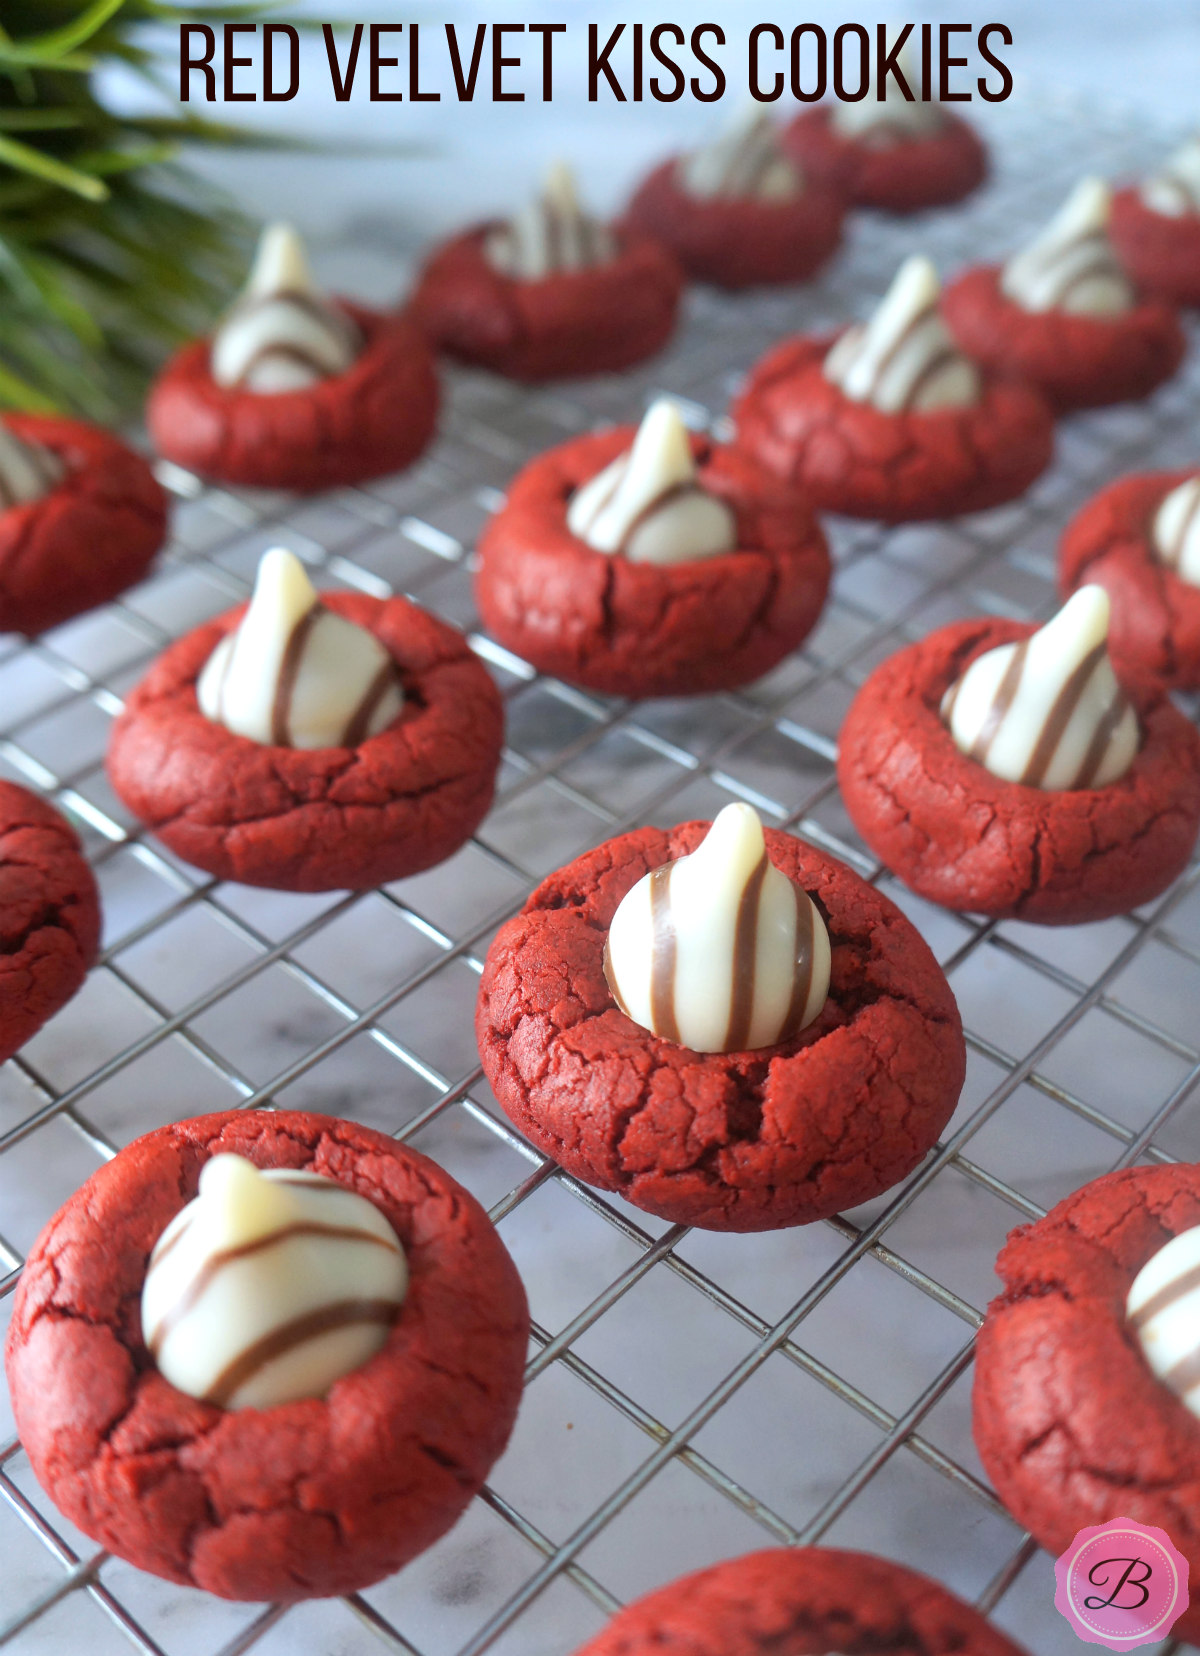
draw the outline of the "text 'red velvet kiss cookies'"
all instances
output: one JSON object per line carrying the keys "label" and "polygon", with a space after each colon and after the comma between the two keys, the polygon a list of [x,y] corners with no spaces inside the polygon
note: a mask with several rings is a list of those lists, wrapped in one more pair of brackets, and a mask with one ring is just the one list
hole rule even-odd
{"label": "text 'red velvet kiss cookies'", "polygon": [[717,1230],[750,1231],[809,1222],[867,1200],[907,1176],[932,1146],[956,1104],[966,1065],[961,1025],[951,989],[925,943],[896,907],[841,864],[792,836],[762,828],[751,808],[737,803],[708,823],[640,829],[597,847],[546,880],[492,942],[481,981],[475,1025],[483,1067],[501,1105],[536,1147],[576,1176],[664,1218]]}
{"label": "text 'red velvet kiss cookies'", "polygon": [[451,855],[479,825],[491,804],[503,730],[501,701],[491,678],[459,632],[403,599],[314,591],[298,559],[281,548],[264,555],[251,603],[195,630],[170,647],[131,694],[109,740],[108,771],[119,796],[176,854],[219,878],[290,890],[362,889],[421,871]]}
{"label": "text 'red velvet kiss cookies'", "polygon": [[519,474],[480,539],[476,597],[486,628],[502,643],[541,670],[576,684],[617,695],[650,696],[701,693],[743,685],[765,674],[806,637],[820,614],[831,570],[824,536],[798,494],[738,452],[686,432],[676,408],[665,400],[653,405],[637,432],[627,427],[570,441],[537,458]]}
{"label": "text 'red velvet kiss cookies'", "polygon": [[751,371],[733,410],[738,446],[770,470],[799,487],[816,508],[891,522],[951,516],[994,506],[1023,492],[1051,460],[1054,419],[1044,398],[1029,386],[983,369],[956,347],[939,315],[940,286],[930,261],[915,255],[903,264],[871,319],[834,337],[797,337],[772,349]]}
{"label": "text 'red velvet kiss cookies'", "polygon": [[422,272],[412,302],[412,312],[439,350],[517,380],[536,381],[621,370],[659,351],[672,333],[685,278],[675,258],[658,240],[632,228],[609,227],[582,210],[569,170],[559,164],[551,171],[544,192],[510,220],[485,223],[458,235],[434,251]]}
{"label": "text 'red velvet kiss cookies'", "polygon": [[166,498],[145,461],[108,433],[84,422],[56,416],[9,414],[0,423],[0,634],[11,631],[33,636],[112,599],[142,577],[162,543],[167,525]]}
{"label": "text 'red velvet kiss cookies'", "polygon": [[990,619],[956,623],[895,654],[875,670],[851,705],[840,734],[838,776],[846,808],[867,845],[911,888],[934,902],[966,911],[1054,924],[1084,923],[1127,912],[1161,894],[1186,866],[1200,826],[1200,735],[1159,689],[1117,682],[1106,651],[1109,599],[1098,586],[1087,586],[1044,628]]}
{"label": "text 'red velvet kiss cookies'", "polygon": [[326,297],[312,281],[299,237],[285,225],[265,230],[246,289],[209,338],[187,346],[170,361],[152,389],[146,413],[151,435],[163,456],[203,476],[229,483],[310,491],[350,483],[400,470],[415,459],[432,437],[438,400],[433,358],[423,334],[410,320]]}
{"label": "text 'red velvet kiss cookies'", "polygon": [[527,1304],[516,1269],[481,1207],[437,1165],[374,1130],[319,1115],[251,1110],[208,1116],[166,1127],[134,1142],[98,1171],[56,1214],[30,1251],[17,1293],[6,1348],[6,1371],[22,1442],[40,1482],[71,1522],[120,1557],[152,1573],[232,1599],[287,1601],[350,1592],[395,1571],[452,1527],[507,1442],[519,1401],[528,1332]]}

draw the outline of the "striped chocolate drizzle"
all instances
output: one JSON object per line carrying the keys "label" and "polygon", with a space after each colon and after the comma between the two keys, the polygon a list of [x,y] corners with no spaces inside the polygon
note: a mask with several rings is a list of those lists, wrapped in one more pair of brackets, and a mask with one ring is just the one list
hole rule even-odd
{"label": "striped chocolate drizzle", "polygon": [[[390,1252],[396,1251],[392,1244],[372,1231],[356,1226],[336,1226],[313,1221],[298,1221],[237,1246],[216,1252],[206,1259],[186,1290],[162,1317],[146,1338],[148,1349],[157,1358],[166,1340],[174,1329],[193,1309],[210,1286],[229,1265],[280,1246],[297,1237],[318,1237],[331,1242],[343,1241],[379,1246]],[[153,1259],[152,1263],[156,1267],[190,1226],[185,1225]]]}
{"label": "striped chocolate drizzle", "polygon": [[[688,497],[702,495],[707,493],[696,480],[688,479],[667,485],[641,507],[627,525],[615,550],[618,555],[628,555],[631,544],[638,531],[652,518],[669,506]],[[624,480],[627,467],[615,472],[603,494],[595,503],[591,518],[585,527],[585,533],[590,532],[603,511],[610,506]]]}
{"label": "striped chocolate drizzle", "polygon": [[1156,1317],[1187,1295],[1200,1287],[1200,1264],[1167,1283],[1155,1293],[1135,1312],[1131,1313],[1128,1319],[1135,1331],[1139,1331]]}
{"label": "striped chocolate drizzle", "polygon": [[[1050,286],[1049,297],[1053,303],[1062,308],[1087,281],[1099,276],[1110,276],[1118,273],[1118,267],[1106,234],[1101,231],[1096,231],[1071,244],[1070,249],[1063,249],[1063,254],[1072,256]],[[1081,263],[1077,263],[1076,256],[1081,252],[1086,255]]]}
{"label": "striped chocolate drizzle", "polygon": [[[1029,760],[1017,781],[1025,786],[1040,786],[1067,727],[1094,673],[1106,659],[1106,644],[1102,642],[1093,647],[1071,673],[1044,714]],[[1018,694],[1028,653],[1028,639],[1015,646],[980,731],[968,751],[968,757],[984,765]],[[1062,784],[1064,789],[1087,789],[1100,769],[1113,734],[1130,704],[1119,686],[1098,724],[1087,750],[1072,779]],[[944,707],[943,718],[948,725],[963,680],[959,680]]]}
{"label": "striped chocolate drizzle", "polygon": [[[761,895],[770,864],[766,850],[749,873],[739,897],[734,932],[729,1016],[721,1051],[746,1051],[755,1009]],[[651,1030],[660,1037],[677,1043],[680,1039],[675,1001],[677,986],[677,937],[671,909],[670,887],[673,862],[654,869],[649,878],[653,949],[650,978]],[[806,893],[792,883],[796,919],[793,980],[786,1017],[772,1044],[789,1039],[800,1030],[813,981],[815,916],[813,906]],[[609,986],[620,1009],[629,1015],[614,973],[607,943],[604,954],[604,969]]]}
{"label": "striped chocolate drizzle", "polygon": [[[353,359],[362,346],[362,333],[350,318],[332,307],[317,295],[294,289],[241,299],[228,314],[224,327],[241,326],[273,310],[282,311],[276,324],[281,334],[287,331],[286,311],[298,312],[319,326],[332,346]],[[269,359],[284,359],[295,363],[319,378],[326,378],[332,371],[329,363],[311,349],[288,338],[267,339],[252,355],[238,374],[238,383],[244,384],[250,379],[256,368]]]}
{"label": "striped chocolate drizzle", "polygon": [[[961,354],[942,328],[937,301],[933,300],[916,313],[891,342],[875,363],[870,383],[865,392],[865,400],[874,401],[887,374],[901,353],[923,332],[931,334],[930,347],[925,358],[904,390],[902,406],[907,409],[913,406],[939,373],[959,359]],[[843,372],[848,375],[850,363]]]}
{"label": "striped chocolate drizzle", "polygon": [[388,1326],[396,1319],[400,1309],[398,1304],[384,1299],[353,1299],[318,1308],[273,1330],[255,1342],[224,1368],[206,1390],[203,1400],[218,1406],[226,1406],[241,1388],[270,1363],[322,1335],[344,1328],[367,1323]]}

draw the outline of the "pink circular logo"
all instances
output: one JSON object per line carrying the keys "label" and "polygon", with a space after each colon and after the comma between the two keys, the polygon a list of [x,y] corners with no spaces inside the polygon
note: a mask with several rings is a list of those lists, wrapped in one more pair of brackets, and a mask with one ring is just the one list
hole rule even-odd
{"label": "pink circular logo", "polygon": [[1081,1529],[1055,1566],[1057,1584],[1055,1604],[1081,1640],[1124,1652],[1163,1639],[1188,1607],[1188,1563],[1163,1530],[1120,1518],[1104,1524]]}

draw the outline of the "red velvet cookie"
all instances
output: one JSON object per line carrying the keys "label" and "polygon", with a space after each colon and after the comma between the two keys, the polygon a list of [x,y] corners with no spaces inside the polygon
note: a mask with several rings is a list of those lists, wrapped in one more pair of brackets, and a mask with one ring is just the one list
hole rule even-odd
{"label": "red velvet cookie", "polygon": [[1108,486],[1085,505],[1066,528],[1059,549],[1059,585],[1065,596],[1087,582],[1103,585],[1113,602],[1108,645],[1118,672],[1130,677],[1148,677],[1171,689],[1200,688],[1200,590],[1161,562],[1152,549],[1151,534],[1154,515],[1165,496],[1194,472],[1134,474]]}
{"label": "red velvet cookie", "polygon": [[702,199],[684,190],[679,181],[679,157],[673,157],[654,170],[639,187],[626,210],[625,224],[666,244],[691,276],[733,290],[760,284],[798,282],[810,277],[830,258],[840,239],[844,210],[841,197],[830,188],[812,184],[788,199],[767,201],[751,197],[718,196]]}
{"label": "red velvet cookie", "polygon": [[1142,745],[1126,776],[1099,789],[1046,790],[1003,780],[959,751],[940,716],[941,698],[975,658],[1002,644],[1027,637],[1036,629],[1017,622],[982,619],[953,624],[896,653],[874,671],[853,702],[840,732],[838,771],[843,800],[858,831],[874,853],[919,895],[953,909],[1051,924],[1082,923],[1129,911],[1161,894],[1187,864],[1200,824],[1200,734],[1161,692],[1125,683],[1140,718]]}
{"label": "red velvet cookie", "polygon": [[1175,216],[1159,213],[1147,205],[1135,187],[1114,193],[1109,235],[1126,270],[1139,289],[1177,306],[1200,307],[1200,214],[1188,213]]}
{"label": "red velvet cookie", "polygon": [[96,883],[72,828],[48,803],[21,787],[0,780],[0,1063],[9,1058],[79,990],[97,954],[100,936],[100,910]]}
{"label": "red velvet cookie", "polygon": [[828,1002],[814,1022],[790,1040],[763,1050],[701,1054],[651,1034],[617,1009],[602,961],[608,929],[620,900],[646,873],[695,849],[709,825],[694,821],[668,831],[645,827],[612,840],[550,876],[497,935],[487,956],[477,1005],[476,1030],[483,1067],[501,1105],[535,1146],[576,1176],[669,1220],[725,1231],[752,1231],[810,1222],[870,1199],[906,1177],[931,1147],[955,1107],[964,1075],[963,1032],[953,995],[925,942],[898,909],[844,866],[791,835],[765,831],[771,862],[810,894],[825,920],[833,948]]}
{"label": "red velvet cookie", "polygon": [[702,486],[729,504],[737,515],[738,550],[665,566],[596,551],[568,530],[566,512],[571,493],[631,445],[633,428],[624,427],[570,441],[535,459],[510,485],[505,505],[488,524],[479,542],[476,598],[485,626],[500,642],[546,673],[607,693],[640,697],[710,692],[745,684],[763,675],[801,642],[816,622],[826,595],[830,565],[824,536],[800,498],[744,456],[696,435],[691,440]]}
{"label": "red velvet cookie", "polygon": [[376,635],[397,665],[405,696],[404,710],[393,724],[356,747],[301,749],[261,744],[236,735],[199,712],[195,681],[220,639],[238,625],[244,606],[196,629],[165,651],[130,697],[112,732],[107,763],[113,786],[130,809],[177,855],[219,878],[289,890],[362,889],[417,873],[449,857],[475,830],[491,804],[503,732],[501,700],[487,671],[457,631],[401,598],[381,600],[358,594],[324,593],[322,603]]}
{"label": "red velvet cookie", "polygon": [[63,417],[11,414],[4,423],[17,438],[52,451],[67,468],[60,482],[38,500],[0,510],[0,632],[13,631],[33,636],[108,601],[140,579],[164,540],[167,520],[166,498],[145,461],[106,431],[91,425]]}
{"label": "red velvet cookie", "polygon": [[1186,339],[1175,312],[1160,300],[1144,297],[1132,310],[1113,316],[1073,314],[1060,310],[1029,312],[1008,299],[1000,289],[1000,267],[984,266],[967,270],[946,288],[942,304],[943,316],[964,350],[979,362],[995,370],[1018,375],[1039,388],[1058,411],[1106,405],[1144,397],[1175,373],[1186,349]]}
{"label": "red velvet cookie", "polygon": [[[91,1177],[50,1222],[31,1250],[18,1288],[6,1350],[7,1373],[21,1440],[39,1481],[69,1520],[110,1551],[149,1572],[229,1598],[291,1600],[353,1592],[402,1567],[455,1523],[504,1447],[519,1404],[529,1317],[520,1278],[497,1234],[476,1201],[437,1165],[379,1132],[326,1116],[253,1110],[212,1115],[166,1127],[134,1142]],[[195,1196],[202,1164],[221,1152],[236,1152],[262,1167],[305,1169],[341,1183],[373,1203],[390,1222],[408,1257],[407,1297],[380,1353],[336,1382],[326,1396],[268,1407],[227,1410],[181,1393],[158,1372],[141,1336],[140,1297],[151,1248],[176,1213]]]}
{"label": "red velvet cookie", "polygon": [[1051,461],[1054,421],[1045,400],[1031,387],[999,377],[987,379],[977,405],[926,412],[888,413],[849,398],[825,376],[821,367],[834,338],[795,337],[770,350],[754,367],[733,408],[738,445],[778,475],[798,485],[816,508],[895,523],[981,510],[1020,495]]}
{"label": "red velvet cookie", "polygon": [[[1054,1556],[1064,1552],[1081,1528],[1121,1518],[1162,1528],[1188,1560],[1194,1578],[1200,1566],[1200,1422],[1151,1371],[1125,1318],[1125,1299],[1142,1265],[1177,1233],[1200,1223],[1200,1168],[1180,1165],[1130,1168],[1104,1177],[1065,1198],[1043,1220],[1013,1230],[996,1266],[1005,1288],[991,1304],[978,1339],[973,1400],[975,1440],[984,1465],[1008,1511]],[[1174,1635],[1187,1641],[1200,1640],[1200,1605],[1194,1605],[1174,1626]]]}
{"label": "red velvet cookie", "polygon": [[945,113],[941,131],[927,136],[907,137],[885,144],[840,135],[831,123],[829,106],[817,106],[801,112],[782,132],[783,144],[813,179],[840,191],[849,202],[900,214],[956,203],[977,188],[985,178],[988,168],[986,148],[971,127],[959,117]]}
{"label": "red velvet cookie", "polygon": [[817,1547],[766,1550],[729,1560],[677,1580],[629,1605],[576,1656],[826,1656],[833,1650],[867,1656],[1022,1656],[1021,1650],[977,1613],[931,1579],[890,1561],[867,1554]]}
{"label": "red velvet cookie", "polygon": [[218,385],[210,373],[208,340],[198,340],[177,353],[154,384],[147,407],[147,420],[155,445],[165,457],[201,475],[234,484],[316,491],[394,472],[410,464],[426,448],[435,427],[438,393],[433,360],[423,333],[407,317],[376,314],[344,300],[340,304],[365,335],[364,348],[348,370],[302,389],[269,394]]}
{"label": "red velvet cookie", "polygon": [[412,303],[412,313],[440,351],[517,380],[534,381],[618,371],[657,353],[673,332],[684,283],[683,273],[667,249],[646,235],[622,234],[618,257],[594,267],[554,274],[539,280],[516,280],[495,269],[485,256],[484,243],[495,225],[488,223],[454,238],[436,250],[422,272]]}

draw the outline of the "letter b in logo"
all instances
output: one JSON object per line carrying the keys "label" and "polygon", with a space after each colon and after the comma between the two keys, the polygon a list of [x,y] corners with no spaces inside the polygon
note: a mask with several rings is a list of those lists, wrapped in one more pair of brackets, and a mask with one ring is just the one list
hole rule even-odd
{"label": "letter b in logo", "polygon": [[[1088,1570],[1088,1581],[1097,1587],[1108,1588],[1118,1567],[1124,1565],[1108,1598],[1094,1596],[1084,1597],[1083,1606],[1089,1610],[1115,1609],[1136,1610],[1145,1605],[1151,1596],[1146,1584],[1153,1576],[1153,1567],[1144,1557],[1103,1559]],[[1128,1584],[1131,1596],[1122,1597],[1122,1591]]]}

